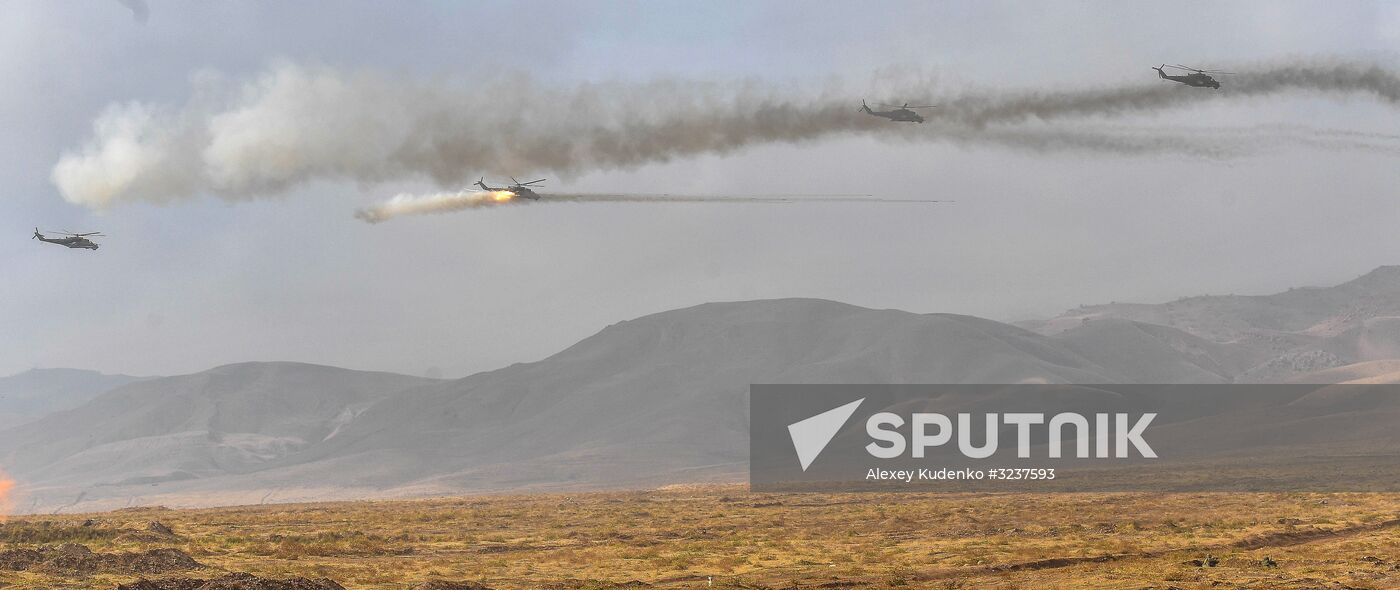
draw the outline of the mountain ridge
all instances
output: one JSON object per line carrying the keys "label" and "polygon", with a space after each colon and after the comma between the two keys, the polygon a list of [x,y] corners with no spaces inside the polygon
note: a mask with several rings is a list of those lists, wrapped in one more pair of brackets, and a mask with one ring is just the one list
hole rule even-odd
{"label": "mountain ridge", "polygon": [[111,375],[89,370],[65,368],[34,368],[16,374],[0,378],[0,429],[12,427],[36,420],[53,412],[78,406],[99,395],[116,387],[149,378],[117,374]]}
{"label": "mountain ridge", "polygon": [[[617,322],[546,358],[447,381],[295,363],[239,363],[196,373],[128,384],[38,422],[0,432],[0,460],[24,482],[32,508],[96,509],[151,502],[180,505],[427,495],[494,491],[646,486],[741,479],[747,455],[747,391],[751,383],[1216,383],[1295,381],[1315,372],[1328,382],[1400,378],[1400,369],[1369,357],[1400,354],[1400,306],[1400,267],[1387,267],[1336,287],[1295,290],[1271,296],[1189,298],[1165,304],[1113,304],[1080,308],[1041,323],[1013,325],[971,316],[870,309],[828,300],[797,298],[703,304]],[[1315,330],[1321,322],[1345,329]],[[1224,328],[1201,330],[1207,320]],[[1159,316],[1170,324],[1142,321]]]}

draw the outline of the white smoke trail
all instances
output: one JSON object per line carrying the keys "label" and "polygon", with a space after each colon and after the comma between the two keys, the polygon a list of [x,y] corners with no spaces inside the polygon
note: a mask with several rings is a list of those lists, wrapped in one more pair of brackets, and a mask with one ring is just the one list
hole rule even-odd
{"label": "white smoke trail", "polygon": [[655,204],[678,203],[741,204],[839,203],[948,203],[953,201],[921,199],[894,199],[859,196],[772,195],[761,196],[683,195],[606,193],[553,193],[541,196],[539,200],[520,197],[507,191],[459,191],[431,193],[423,195],[399,194],[379,204],[357,210],[355,217],[372,224],[403,216],[445,213],[470,209],[561,203],[648,203]]}
{"label": "white smoke trail", "polygon": [[[855,92],[824,91],[801,96],[765,85],[662,81],[645,84],[604,83],[561,89],[541,87],[523,78],[500,78],[478,83],[406,80],[375,73],[279,64],[254,80],[229,86],[207,77],[197,78],[194,99],[179,107],[140,104],[112,105],[95,121],[93,137],[81,147],[63,154],[51,175],[65,200],[97,208],[133,201],[172,202],[206,193],[233,200],[272,195],[314,180],[349,180],[367,183],[425,178],[448,187],[481,173],[554,175],[628,168],[702,154],[725,154],[758,144],[810,142],[845,134],[912,141],[937,141],[1039,152],[1086,151],[1126,155],[1179,154],[1193,157],[1228,158],[1271,150],[1281,143],[1321,149],[1391,150],[1386,139],[1328,136],[1326,132],[1260,130],[1251,138],[1213,129],[1189,135],[1171,131],[1083,130],[1054,123],[1290,93],[1368,96],[1400,107],[1400,75],[1375,63],[1315,61],[1258,66],[1226,81],[1222,90],[1197,89],[1155,79],[1123,86],[1069,91],[981,91],[943,97],[924,125],[899,124],[855,113]],[[939,93],[912,83],[898,94],[933,99]]]}

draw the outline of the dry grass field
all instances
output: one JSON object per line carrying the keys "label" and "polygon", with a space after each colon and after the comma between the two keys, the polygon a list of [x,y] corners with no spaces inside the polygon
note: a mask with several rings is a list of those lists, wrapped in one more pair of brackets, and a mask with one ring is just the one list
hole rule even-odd
{"label": "dry grass field", "polygon": [[[1064,494],[1008,495],[756,494],[735,486],[558,495],[486,496],[426,500],[254,506],[196,510],[132,509],[100,514],[13,517],[1,527],[0,582],[9,588],[110,588],[142,578],[215,578],[229,572],[248,572],[259,576],[329,578],[349,589],[410,588],[431,580],[472,581],[500,590],[535,588],[598,590],[615,587],[824,588],[1400,588],[1400,494]],[[160,548],[179,549],[205,567],[193,569],[166,568],[139,553]],[[104,559],[58,558],[63,543],[80,543]],[[147,529],[153,520],[169,526],[173,535]]]}

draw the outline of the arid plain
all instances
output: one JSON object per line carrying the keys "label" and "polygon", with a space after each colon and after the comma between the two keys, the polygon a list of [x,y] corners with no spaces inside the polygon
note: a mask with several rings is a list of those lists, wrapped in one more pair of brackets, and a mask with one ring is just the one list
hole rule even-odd
{"label": "arid plain", "polygon": [[[453,588],[443,582],[473,583],[499,589],[599,589],[619,587],[840,588],[1400,588],[1400,494],[900,494],[756,494],[741,486],[703,486],[636,492],[479,496],[421,500],[274,505],[188,510],[140,508],[103,513],[16,517],[3,524],[0,580],[12,588],[111,588],[145,579],[157,582],[135,588],[198,588],[197,580],[224,579],[205,588],[321,588],[313,580],[328,579],[346,588]],[[308,578],[288,587],[229,575],[240,571],[271,579]],[[84,544],[87,553],[64,543]]]}

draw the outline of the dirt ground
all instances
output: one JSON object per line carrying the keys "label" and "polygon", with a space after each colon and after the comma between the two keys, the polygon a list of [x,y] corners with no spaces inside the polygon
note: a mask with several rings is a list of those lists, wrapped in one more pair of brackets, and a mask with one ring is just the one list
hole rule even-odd
{"label": "dirt ground", "polygon": [[144,508],[97,514],[14,517],[0,527],[0,583],[12,588],[115,588],[122,583],[138,589],[249,588],[385,588],[601,590],[614,587],[719,588],[1178,588],[1400,588],[1400,494],[900,494],[754,494],[739,486],[707,486],[641,492],[445,498],[427,500],[280,505],[191,510]]}

